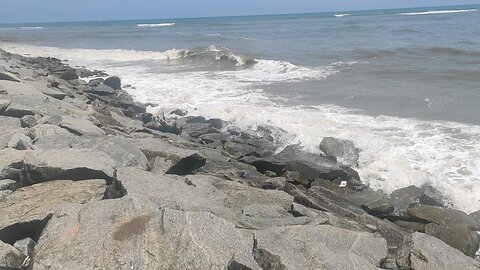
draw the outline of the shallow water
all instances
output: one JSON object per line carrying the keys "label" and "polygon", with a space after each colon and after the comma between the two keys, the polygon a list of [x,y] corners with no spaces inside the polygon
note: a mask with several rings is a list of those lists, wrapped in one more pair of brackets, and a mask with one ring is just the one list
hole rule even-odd
{"label": "shallow water", "polygon": [[388,192],[404,186],[431,183],[451,198],[455,206],[469,212],[480,209],[480,6],[476,6],[267,16],[192,19],[12,25],[0,25],[0,47],[18,53],[58,57],[69,60],[74,64],[103,69],[110,73],[121,76],[125,83],[136,87],[130,91],[139,101],[153,102],[164,108],[186,108],[193,114],[220,117],[245,128],[267,125],[274,128],[279,142],[284,144],[301,142],[309,151],[315,152],[323,136],[334,136],[353,140],[362,150],[359,171],[363,180]]}

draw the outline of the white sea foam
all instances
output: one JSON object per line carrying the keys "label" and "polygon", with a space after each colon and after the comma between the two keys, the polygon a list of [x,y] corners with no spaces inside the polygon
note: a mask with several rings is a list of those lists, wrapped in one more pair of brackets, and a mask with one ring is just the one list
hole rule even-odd
{"label": "white sea foam", "polygon": [[137,24],[138,27],[162,27],[175,26],[175,23],[161,23],[157,24]]}
{"label": "white sea foam", "polygon": [[[158,66],[162,62],[137,62],[125,65],[121,59],[137,60],[145,57],[144,52],[116,51],[110,61],[104,61],[113,55],[111,51],[46,48],[26,46],[18,46],[13,50],[2,44],[9,51],[34,55],[54,56],[64,59],[70,59],[73,64],[85,65],[92,68],[104,68],[108,73],[121,76],[124,83],[133,85],[137,88],[130,93],[140,101],[154,103],[165,109],[180,108],[209,117],[219,117],[232,122],[243,128],[254,128],[260,125],[275,127],[277,139],[284,144],[301,142],[309,152],[317,152],[319,143],[324,136],[332,136],[352,140],[361,150],[359,172],[363,180],[374,188],[383,189],[387,192],[406,186],[430,183],[450,198],[455,206],[467,212],[472,212],[480,209],[480,126],[438,121],[426,121],[385,116],[373,117],[335,106],[288,106],[276,104],[261,88],[263,84],[307,80],[320,80],[341,71],[344,67],[355,63],[336,63],[320,68],[300,67],[287,62],[267,60],[258,60],[257,64],[249,68],[236,71],[199,71],[158,73]],[[80,52],[89,57],[80,57]],[[158,52],[161,56],[166,52]]]}
{"label": "white sea foam", "polygon": [[477,9],[467,9],[465,10],[434,10],[423,12],[402,13],[398,14],[400,15],[406,16],[425,15],[431,15],[444,14],[461,13],[472,12],[476,12],[479,10]]}
{"label": "white sea foam", "polygon": [[20,29],[25,30],[30,30],[43,29],[43,27],[20,27]]}
{"label": "white sea foam", "polygon": [[350,15],[352,14],[336,14],[333,16],[338,17],[352,16]]}

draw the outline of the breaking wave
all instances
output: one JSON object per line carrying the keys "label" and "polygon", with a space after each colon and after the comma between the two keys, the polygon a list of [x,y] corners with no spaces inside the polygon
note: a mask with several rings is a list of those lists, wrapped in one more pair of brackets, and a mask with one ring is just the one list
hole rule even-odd
{"label": "breaking wave", "polygon": [[425,15],[429,15],[446,14],[461,13],[472,12],[476,12],[479,10],[477,9],[468,9],[464,10],[438,10],[436,11],[434,10],[422,12],[401,13],[398,15],[406,16]]}
{"label": "breaking wave", "polygon": [[336,14],[333,16],[338,17],[352,16],[350,15],[352,14]]}
{"label": "breaking wave", "polygon": [[162,27],[175,26],[175,23],[161,23],[157,24],[137,24],[138,27]]}

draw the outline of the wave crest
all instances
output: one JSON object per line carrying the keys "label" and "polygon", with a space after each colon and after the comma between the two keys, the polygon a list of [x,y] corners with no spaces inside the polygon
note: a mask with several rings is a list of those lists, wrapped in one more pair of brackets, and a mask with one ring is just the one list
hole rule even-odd
{"label": "wave crest", "polygon": [[162,27],[175,26],[175,23],[161,23],[157,24],[137,24],[138,27]]}
{"label": "wave crest", "polygon": [[433,15],[444,14],[461,13],[472,12],[476,12],[479,10],[477,9],[469,9],[465,10],[436,10],[438,11],[432,10],[424,12],[417,12],[405,13],[401,13],[398,15],[406,16],[425,15]]}

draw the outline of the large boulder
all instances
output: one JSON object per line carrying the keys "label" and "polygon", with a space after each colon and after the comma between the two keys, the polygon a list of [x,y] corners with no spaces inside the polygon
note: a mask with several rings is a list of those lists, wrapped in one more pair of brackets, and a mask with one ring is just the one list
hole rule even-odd
{"label": "large boulder", "polygon": [[427,223],[434,223],[442,225],[456,224],[473,231],[480,231],[480,225],[477,221],[460,210],[448,209],[432,206],[425,205],[421,205],[413,208],[408,209],[408,214],[412,217],[423,221]]}
{"label": "large boulder", "polygon": [[110,181],[113,177],[113,173],[116,163],[103,152],[86,149],[53,149],[49,150],[36,150],[28,154],[24,159],[24,176],[22,180],[24,185],[27,185],[42,182],[61,179],[70,180],[103,179]]}
{"label": "large boulder", "polygon": [[21,269],[24,264],[24,263],[26,256],[24,255],[18,250],[12,246],[1,241],[0,242],[0,269]]}
{"label": "large boulder", "polygon": [[281,228],[277,228],[256,232],[253,253],[256,260],[263,269],[377,269],[381,264],[387,255],[387,244],[385,240],[380,237],[367,233],[355,232],[336,228],[329,226],[307,226],[293,226]]}
{"label": "large boulder", "polygon": [[158,173],[163,173],[181,175],[191,174],[202,167],[206,164],[206,158],[199,153],[199,152],[175,146],[168,142],[158,139],[152,139],[148,138],[146,139],[140,139],[135,141],[140,150],[145,154],[150,163],[149,166],[152,171]]}
{"label": "large boulder", "polygon": [[343,140],[331,137],[325,137],[322,141],[319,147],[324,153],[330,156],[335,157],[338,161],[340,163],[347,166],[358,167],[359,155],[360,149],[356,148],[353,142],[349,140]]}
{"label": "large boulder", "polygon": [[114,76],[110,77],[109,77],[102,83],[110,87],[115,90],[121,90],[121,79],[119,77]]}
{"label": "large boulder", "polygon": [[399,248],[396,259],[397,265],[400,270],[410,270],[408,269],[423,270],[452,269],[472,270],[476,270],[480,269],[480,262],[477,261],[465,255],[461,252],[449,246],[442,241],[436,238],[420,233],[414,233],[410,236],[406,237],[401,247]]}
{"label": "large boulder", "polygon": [[434,223],[431,223],[425,226],[425,233],[429,235],[433,236],[443,241],[449,245],[459,250],[468,256],[473,258],[479,249],[480,239],[479,233],[471,231],[461,226],[458,226],[454,224],[450,224],[446,226],[441,226]]}

